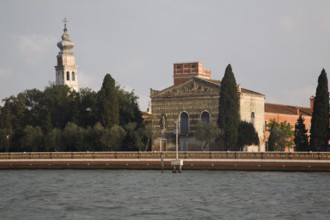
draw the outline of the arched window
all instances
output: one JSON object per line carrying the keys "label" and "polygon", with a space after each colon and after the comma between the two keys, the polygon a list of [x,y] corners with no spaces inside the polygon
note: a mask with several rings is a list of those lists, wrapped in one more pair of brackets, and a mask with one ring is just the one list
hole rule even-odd
{"label": "arched window", "polygon": [[203,111],[201,115],[201,120],[202,122],[206,122],[209,123],[210,121],[210,116],[209,112],[205,111]]}
{"label": "arched window", "polygon": [[253,111],[251,114],[251,123],[254,127],[255,123],[255,114]]}
{"label": "arched window", "polygon": [[189,117],[187,113],[186,112],[182,112],[180,115],[180,134],[183,135],[188,135],[189,129]]}
{"label": "arched window", "polygon": [[69,81],[70,79],[70,75],[69,70],[66,74],[66,80]]}
{"label": "arched window", "polygon": [[75,81],[75,72],[72,72],[72,81]]}

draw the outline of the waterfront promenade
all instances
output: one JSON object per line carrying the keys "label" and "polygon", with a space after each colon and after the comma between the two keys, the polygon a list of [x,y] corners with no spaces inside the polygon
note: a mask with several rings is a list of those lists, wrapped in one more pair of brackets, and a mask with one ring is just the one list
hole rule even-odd
{"label": "waterfront promenade", "polygon": [[[0,153],[0,169],[157,169],[161,169],[163,164],[166,171],[172,169],[171,164],[171,160],[175,159],[175,152],[171,151],[167,152],[75,152],[42,152]],[[183,159],[183,170],[240,170],[263,171],[321,171],[330,172],[330,153],[326,152],[303,152],[295,153],[273,152],[207,152],[187,151],[185,152],[179,152],[179,159]],[[163,153],[163,162],[160,158]]]}

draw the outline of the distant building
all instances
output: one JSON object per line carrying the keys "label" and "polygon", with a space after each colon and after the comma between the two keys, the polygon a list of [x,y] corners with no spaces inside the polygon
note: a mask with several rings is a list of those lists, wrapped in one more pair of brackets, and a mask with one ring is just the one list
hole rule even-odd
{"label": "distant building", "polygon": [[148,112],[141,111],[141,115],[144,122],[144,123],[149,124],[151,124],[152,117],[150,113]]}
{"label": "distant building", "polygon": [[75,60],[75,56],[73,53],[72,48],[74,47],[74,43],[71,40],[69,36],[66,24],[67,20],[65,18],[64,23],[65,21],[64,28],[64,32],[62,36],[62,40],[57,43],[57,45],[60,50],[60,51],[57,56],[57,65],[55,66],[56,78],[56,85],[66,85],[78,92],[79,89],[78,84],[78,75],[77,68],[78,70]]}
{"label": "distant building", "polygon": [[[305,127],[308,131],[308,136],[310,135],[310,131],[312,114],[313,105],[314,101],[313,95],[310,99],[310,107],[304,107],[285,105],[269,103],[265,103],[265,128],[271,120],[274,120],[278,122],[283,122],[285,121],[292,126],[292,130],[296,129],[295,128],[295,125],[300,115],[304,118],[304,121]],[[268,130],[265,133],[265,140],[269,140],[268,139],[270,134]],[[266,151],[267,149],[267,141],[266,142]],[[286,151],[289,151],[289,149],[286,149]],[[290,149],[290,151],[293,151],[293,149]]]}
{"label": "distant building", "polygon": [[[179,129],[179,150],[201,150],[201,142],[194,138],[196,125],[198,121],[217,121],[218,117],[219,96],[221,85],[220,80],[211,80],[211,71],[204,69],[202,62],[192,62],[190,63],[178,63],[174,64],[173,76],[174,80],[174,85],[159,91],[151,89],[150,92],[152,117],[153,144],[152,149],[157,151],[174,150],[175,146],[175,130],[177,120],[180,124]],[[240,114],[241,120],[252,123],[256,129],[258,133],[260,141],[260,146],[255,146],[245,150],[254,151],[265,151],[264,139],[265,101],[265,95],[243,88],[238,84],[237,89],[240,102]],[[217,150],[217,143],[210,143],[207,150]]]}

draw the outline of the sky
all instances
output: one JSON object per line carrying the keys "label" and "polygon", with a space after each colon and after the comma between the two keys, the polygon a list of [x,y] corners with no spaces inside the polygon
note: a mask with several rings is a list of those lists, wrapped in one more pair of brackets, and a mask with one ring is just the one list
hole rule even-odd
{"label": "sky", "polygon": [[315,94],[318,78],[323,68],[330,72],[330,1],[325,0],[173,0],[9,0],[1,0],[0,5],[0,100],[30,89],[43,89],[55,81],[56,56],[59,51],[56,45],[63,33],[63,19],[68,18],[68,32],[75,45],[73,49],[78,67],[78,80],[80,88],[90,88],[95,91],[100,91],[104,76],[109,72],[116,82],[128,91],[133,91],[139,98],[140,110],[146,111],[149,101],[150,88],[160,90],[173,85],[173,63],[201,61],[206,68],[211,70],[213,79],[221,80],[227,65],[231,64],[237,82],[244,88],[265,94],[267,103],[273,103],[309,107],[309,97]]}

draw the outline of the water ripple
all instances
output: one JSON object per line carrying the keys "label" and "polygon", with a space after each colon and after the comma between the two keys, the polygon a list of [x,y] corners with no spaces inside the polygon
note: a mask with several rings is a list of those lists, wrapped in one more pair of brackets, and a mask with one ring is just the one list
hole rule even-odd
{"label": "water ripple", "polygon": [[311,173],[259,172],[199,171],[185,171],[180,174],[174,174],[170,172],[150,171],[115,170],[22,170],[8,171],[0,171],[0,219],[7,219],[161,219],[313,219],[330,219],[330,190],[329,186],[330,178],[330,173]]}

